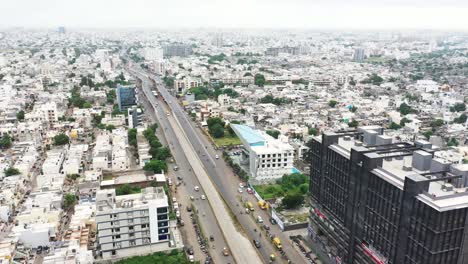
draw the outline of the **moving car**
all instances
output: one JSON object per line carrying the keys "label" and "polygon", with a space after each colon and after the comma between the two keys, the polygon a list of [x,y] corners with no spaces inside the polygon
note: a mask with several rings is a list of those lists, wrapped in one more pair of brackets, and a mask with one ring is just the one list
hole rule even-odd
{"label": "moving car", "polygon": [[201,200],[205,200],[206,199],[205,195],[201,195]]}
{"label": "moving car", "polygon": [[238,191],[239,193],[243,193],[243,189],[241,188],[239,188]]}
{"label": "moving car", "polygon": [[225,246],[223,249],[223,255],[225,256],[229,256],[229,252],[227,248]]}
{"label": "moving car", "polygon": [[216,154],[215,157],[217,159],[219,159],[219,155]]}
{"label": "moving car", "polygon": [[194,190],[198,192],[199,190],[199,186],[194,186]]}
{"label": "moving car", "polygon": [[178,170],[178,166],[174,166],[173,168],[175,172],[176,171]]}
{"label": "moving car", "polygon": [[263,223],[263,220],[261,216],[257,216],[257,222],[259,223]]}

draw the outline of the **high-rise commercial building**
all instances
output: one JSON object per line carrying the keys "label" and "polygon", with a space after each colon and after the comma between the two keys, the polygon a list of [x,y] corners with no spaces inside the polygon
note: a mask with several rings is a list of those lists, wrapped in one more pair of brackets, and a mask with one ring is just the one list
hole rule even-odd
{"label": "high-rise commercial building", "polygon": [[131,128],[135,128],[141,125],[142,124],[143,116],[143,112],[140,108],[136,106],[133,106],[127,109],[128,117],[128,127]]}
{"label": "high-rise commercial building", "polygon": [[120,111],[125,111],[132,106],[136,105],[136,92],[134,87],[127,87],[119,85],[118,86],[116,90],[116,94],[118,105]]}
{"label": "high-rise commercial building", "polygon": [[[169,225],[169,213],[167,197],[162,187],[146,187],[140,194],[135,194],[116,196],[115,189],[107,189],[98,191],[96,195],[96,200],[97,250],[98,256],[103,259],[120,258],[136,255],[140,255],[149,254],[159,250],[168,250],[169,241],[171,237]],[[166,247],[158,246],[163,243],[167,243]]]}
{"label": "high-rise commercial building", "polygon": [[364,127],[354,131],[327,132],[310,140],[307,159],[310,164],[310,181],[311,207],[309,228],[309,234],[320,243],[326,244],[337,263],[440,264],[459,264],[468,263],[468,164],[454,164],[439,158],[434,158],[434,149],[428,141],[417,141],[413,143],[393,143],[392,138],[383,134],[383,129],[379,127]]}
{"label": "high-rise commercial building", "polygon": [[364,61],[365,57],[365,50],[361,48],[356,48],[358,49],[355,49],[353,56],[353,61],[357,62],[361,62]]}
{"label": "high-rise commercial building", "polygon": [[186,57],[192,54],[192,48],[190,45],[182,44],[169,44],[171,45],[167,45],[163,46],[163,53],[164,57],[172,57],[177,56],[182,57]]}
{"label": "high-rise commercial building", "polygon": [[61,34],[65,34],[66,32],[66,28],[64,26],[60,26],[59,28],[58,26],[58,33]]}

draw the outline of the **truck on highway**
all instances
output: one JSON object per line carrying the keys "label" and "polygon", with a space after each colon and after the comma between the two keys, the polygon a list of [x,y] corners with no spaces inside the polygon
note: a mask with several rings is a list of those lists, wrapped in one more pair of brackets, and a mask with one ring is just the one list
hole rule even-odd
{"label": "truck on highway", "polygon": [[274,237],[273,239],[273,243],[279,251],[280,249],[281,251],[282,247],[281,242],[279,238],[278,237]]}
{"label": "truck on highway", "polygon": [[254,211],[254,208],[252,203],[250,202],[247,203],[247,207],[250,211]]}

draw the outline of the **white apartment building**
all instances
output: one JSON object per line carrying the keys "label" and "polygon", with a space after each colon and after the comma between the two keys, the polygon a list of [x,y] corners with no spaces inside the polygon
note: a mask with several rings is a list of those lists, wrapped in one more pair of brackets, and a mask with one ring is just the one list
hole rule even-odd
{"label": "white apartment building", "polygon": [[92,162],[94,171],[95,170],[109,170],[109,165],[110,153],[112,150],[112,146],[110,143],[110,135],[106,132],[104,132],[98,135],[97,134],[95,146],[93,152],[93,157]]}
{"label": "white apartment building", "polygon": [[145,48],[142,50],[142,54],[146,61],[162,61],[163,59],[163,49],[159,47],[154,47],[156,48]]}
{"label": "white apartment building", "polygon": [[77,145],[71,145],[68,152],[67,157],[64,163],[63,164],[63,171],[65,175],[78,174],[81,172],[81,165],[83,154],[84,152],[88,150],[88,145],[84,144],[81,144]]}
{"label": "white apartment building", "polygon": [[112,152],[111,161],[112,171],[122,171],[130,169],[130,160],[127,154],[128,142],[128,137],[127,130],[123,128],[119,128],[121,129],[116,129],[112,131]]}
{"label": "white apartment building", "polygon": [[103,259],[107,259],[128,257],[134,255],[143,255],[163,250],[168,250],[169,242],[171,239],[172,231],[169,227],[169,216],[168,199],[162,187],[150,187],[143,189],[141,193],[127,195],[117,196],[114,189],[101,190],[97,192],[96,199],[97,249],[98,255]]}
{"label": "white apartment building", "polygon": [[243,150],[240,158],[241,165],[248,168],[251,180],[255,182],[270,182],[282,177],[285,174],[291,174],[293,170],[294,148],[289,144],[280,140],[275,139],[264,132],[263,131],[255,130],[245,125],[230,124],[231,126],[243,144]]}
{"label": "white apartment building", "polygon": [[219,103],[221,107],[230,106],[231,102],[231,100],[230,96],[226,95],[227,94],[222,94],[218,96],[218,103]]}
{"label": "white apartment building", "polygon": [[174,89],[175,89],[177,93],[184,93],[188,90],[192,88],[194,88],[200,86],[201,83],[197,80],[196,80],[189,78],[184,78],[182,79],[174,80]]}
{"label": "white apartment building", "polygon": [[61,173],[61,167],[65,159],[65,156],[66,152],[64,148],[59,148],[61,149],[54,149],[47,152],[47,157],[42,166],[42,169],[43,173],[52,174],[57,174]]}

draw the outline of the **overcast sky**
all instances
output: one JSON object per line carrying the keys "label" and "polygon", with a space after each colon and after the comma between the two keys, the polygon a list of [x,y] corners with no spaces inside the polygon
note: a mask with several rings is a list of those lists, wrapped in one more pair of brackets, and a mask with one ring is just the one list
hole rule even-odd
{"label": "overcast sky", "polygon": [[68,27],[97,27],[101,28],[112,27],[215,27],[219,28],[230,27],[265,28],[329,28],[344,29],[351,28],[374,29],[386,29],[415,28],[452,30],[468,30],[468,0],[228,0],[72,0],[3,0],[0,18],[0,27],[18,26],[33,27],[56,27],[62,25]]}

